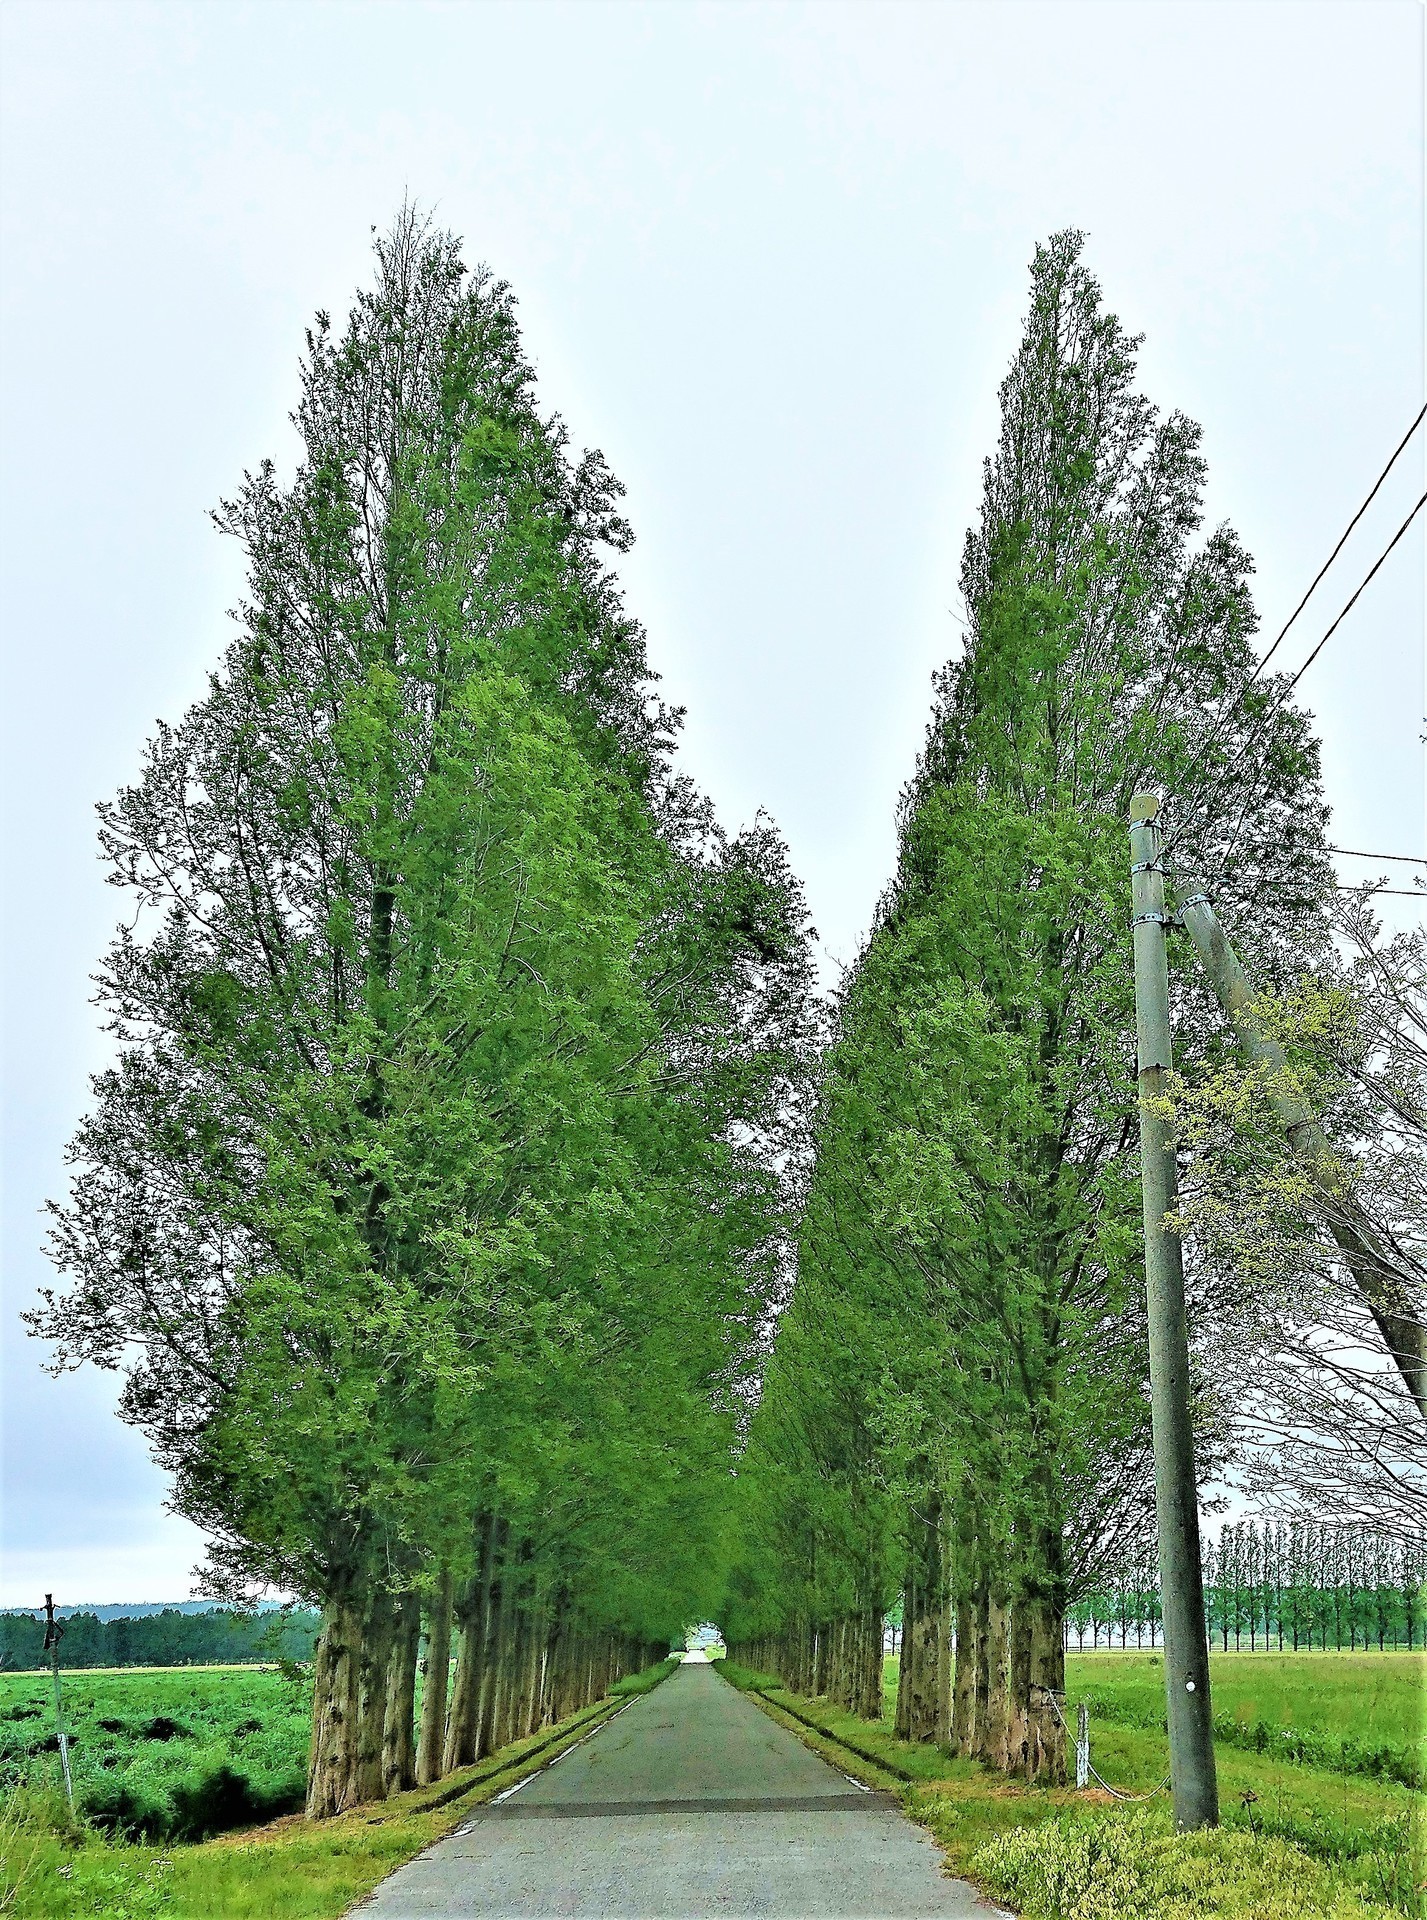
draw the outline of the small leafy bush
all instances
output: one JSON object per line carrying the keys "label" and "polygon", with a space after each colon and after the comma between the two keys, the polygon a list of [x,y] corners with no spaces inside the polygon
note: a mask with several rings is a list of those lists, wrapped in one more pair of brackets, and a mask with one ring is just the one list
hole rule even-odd
{"label": "small leafy bush", "polygon": [[166,1798],[123,1777],[98,1779],[82,1787],[79,1804],[83,1816],[94,1826],[106,1832],[133,1839],[156,1841],[166,1838],[172,1828],[173,1808]]}
{"label": "small leafy bush", "polygon": [[996,1893],[1012,1902],[1027,1920],[1199,1920],[1206,1915],[1231,1920],[1361,1920],[1363,1908],[1355,1898],[1336,1892],[1321,1867],[1287,1841],[1222,1829],[1176,1834],[1163,1814],[1144,1814],[1091,1820],[1068,1815],[1032,1828],[1019,1828],[995,1840],[975,1855],[971,1867]]}
{"label": "small leafy bush", "polygon": [[196,1841],[236,1827],[259,1824],[302,1806],[305,1795],[305,1780],[300,1774],[276,1781],[252,1776],[223,1762],[207,1773],[178,1781],[171,1791],[174,1814],[171,1838]]}

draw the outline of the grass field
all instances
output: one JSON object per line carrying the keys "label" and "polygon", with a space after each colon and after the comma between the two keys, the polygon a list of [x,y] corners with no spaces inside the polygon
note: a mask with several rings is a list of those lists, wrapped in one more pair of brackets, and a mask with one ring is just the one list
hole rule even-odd
{"label": "grass field", "polygon": [[[1216,1734],[1234,1746],[1416,1786],[1423,1785],[1424,1739],[1427,1732],[1427,1659],[1421,1653],[1232,1653],[1211,1655],[1211,1688]],[[1163,1730],[1165,1723],[1164,1677],[1161,1655],[1103,1653],[1072,1655],[1067,1660],[1067,1698],[1073,1704],[1083,1699],[1090,1705],[1092,1733],[1103,1722]]]}
{"label": "grass field", "polygon": [[[306,1688],[271,1670],[237,1667],[74,1671],[63,1674],[64,1703],[77,1805],[92,1825],[153,1840],[196,1839],[293,1810],[303,1802],[310,1707]],[[60,1784],[50,1676],[26,1673],[0,1676],[0,1786]]]}
{"label": "grass field", "polygon": [[[275,1920],[334,1920],[388,1873],[458,1824],[474,1807],[587,1732],[597,1710],[587,1710],[439,1783],[319,1824],[293,1815],[196,1843],[154,1843],[66,1817],[56,1754],[12,1752],[7,1791],[0,1795],[0,1912],[19,1920]],[[307,1738],[306,1703],[298,1689],[262,1669],[175,1669],[66,1674],[66,1700],[77,1708],[76,1783],[111,1780],[182,1804],[180,1782],[221,1766],[277,1781],[296,1758],[298,1791]],[[35,1704],[35,1675],[0,1676],[0,1711]],[[613,1693],[621,1699],[659,1683],[674,1661],[619,1683]],[[142,1728],[161,1714],[188,1729],[157,1741]],[[0,1725],[29,1730],[25,1746],[52,1723],[23,1717]],[[100,1725],[105,1720],[119,1721],[127,1734]]]}
{"label": "grass field", "polygon": [[[1348,1912],[1417,1913],[1422,1905],[1413,1888],[1422,1879],[1421,1833],[1413,1830],[1421,1799],[1397,1780],[1348,1767],[1307,1764],[1216,1739],[1226,1848],[1281,1847],[1272,1875],[1293,1871],[1305,1887],[1317,1888],[1310,1902],[1282,1908],[1283,1920],[1300,1913],[1331,1914],[1344,1901]],[[1050,1859],[1085,1829],[1097,1834],[1105,1823],[1139,1822],[1140,1853],[1169,1832],[1167,1804],[1161,1797],[1140,1813],[1126,1814],[1106,1794],[1024,1789],[969,1762],[950,1760],[934,1748],[897,1741],[890,1731],[898,1663],[890,1659],[883,1678],[889,1714],[880,1724],[858,1720],[825,1702],[801,1702],[776,1687],[772,1694],[912,1777],[903,1790],[910,1811],[934,1830],[955,1870],[984,1879],[992,1889],[1038,1913],[1035,1896],[1008,1871],[995,1878],[985,1869],[990,1844],[1027,1828],[1044,1829],[1036,1859]],[[1215,1655],[1212,1677],[1217,1712],[1246,1725],[1294,1726],[1344,1746],[1415,1746],[1424,1664],[1422,1655]],[[1093,1697],[1092,1759],[1109,1783],[1131,1793],[1150,1792],[1167,1772],[1161,1671],[1148,1655],[1100,1654],[1070,1657],[1067,1679],[1068,1698]],[[1100,1916],[1178,1911],[1169,1895],[1155,1893],[1092,1909]],[[1279,1915],[1270,1905],[1239,1904],[1228,1891],[1185,1912]],[[746,1686],[753,1676],[727,1666],[728,1678]],[[1205,1888],[1214,1885],[1213,1862],[1202,1862]],[[829,1747],[829,1755],[847,1766],[847,1755]]]}

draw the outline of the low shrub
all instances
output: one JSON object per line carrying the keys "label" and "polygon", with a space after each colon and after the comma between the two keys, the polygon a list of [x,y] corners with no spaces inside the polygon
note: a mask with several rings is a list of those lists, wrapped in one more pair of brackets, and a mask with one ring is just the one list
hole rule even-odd
{"label": "low shrub", "polygon": [[136,1767],[121,1775],[88,1779],[80,1791],[80,1811],[91,1826],[126,1839],[153,1842],[202,1840],[241,1826],[258,1825],[302,1806],[306,1782],[297,1772],[275,1778],[252,1774],[220,1758],[161,1784]]}
{"label": "low shrub", "polygon": [[257,1777],[223,1763],[206,1774],[178,1781],[172,1791],[174,1814],[173,1839],[200,1840],[236,1827],[259,1824],[302,1806],[305,1796],[305,1780],[297,1775],[277,1782]]}
{"label": "low shrub", "polygon": [[77,1807],[86,1821],[102,1831],[132,1839],[161,1840],[172,1830],[173,1809],[166,1797],[122,1777],[109,1777],[84,1782],[79,1794]]}
{"label": "low shrub", "polygon": [[1224,1712],[1213,1714],[1213,1730],[1215,1738],[1238,1747],[1283,1760],[1388,1780],[1419,1790],[1427,1785],[1427,1770],[1418,1754],[1385,1743],[1366,1741],[1354,1736],[1340,1737],[1291,1726],[1272,1726],[1260,1720],[1244,1721]]}
{"label": "low shrub", "polygon": [[1031,1828],[1019,1828],[991,1842],[973,1857],[971,1868],[996,1894],[1011,1901],[1027,1920],[1203,1920],[1362,1920],[1362,1903],[1334,1888],[1319,1865],[1286,1840],[1224,1829],[1177,1834],[1164,1813],[1095,1818],[1070,1813]]}

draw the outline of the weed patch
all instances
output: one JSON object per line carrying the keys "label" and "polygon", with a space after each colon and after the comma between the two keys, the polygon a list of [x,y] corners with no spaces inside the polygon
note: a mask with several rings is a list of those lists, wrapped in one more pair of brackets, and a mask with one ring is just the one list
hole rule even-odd
{"label": "weed patch", "polygon": [[1026,1920],[1198,1920],[1204,1916],[1235,1916],[1235,1920],[1361,1920],[1361,1904],[1285,1840],[1223,1829],[1189,1834],[1175,1833],[1167,1813],[1109,1816],[1094,1821],[1062,1814],[1033,1828],[1021,1827],[989,1843],[973,1856],[971,1869],[995,1894],[1012,1902]]}

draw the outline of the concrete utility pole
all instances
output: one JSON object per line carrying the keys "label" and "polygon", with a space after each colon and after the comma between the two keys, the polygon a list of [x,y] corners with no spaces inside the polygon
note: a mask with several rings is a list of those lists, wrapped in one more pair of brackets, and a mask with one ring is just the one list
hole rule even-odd
{"label": "concrete utility pole", "polygon": [[[1427,1331],[1417,1317],[1411,1274],[1405,1273],[1398,1255],[1350,1194],[1341,1190],[1341,1163],[1314,1116],[1282,1080],[1269,1096],[1293,1154],[1325,1196],[1328,1227],[1421,1416],[1427,1420]],[[1197,892],[1180,903],[1179,918],[1191,937],[1210,982],[1248,1057],[1282,1074],[1288,1064],[1285,1049],[1264,1027],[1255,1009],[1253,992],[1240,962],[1204,892]]]}
{"label": "concrete utility pole", "polygon": [[1189,1362],[1181,1242],[1165,1220],[1178,1204],[1177,1169],[1167,1121],[1157,1110],[1172,1061],[1169,1014],[1164,871],[1160,864],[1159,797],[1141,792],[1130,804],[1131,874],[1142,1176],[1156,1508],[1161,1579],[1172,1797],[1177,1826],[1188,1830],[1219,1823],[1189,1388]]}
{"label": "concrete utility pole", "polygon": [[63,1624],[55,1619],[52,1594],[45,1594],[46,1626],[43,1650],[50,1653],[57,1734],[65,1788],[71,1815],[74,1811],[74,1796],[67,1734],[64,1723],[58,1657],[58,1644],[64,1632]]}

